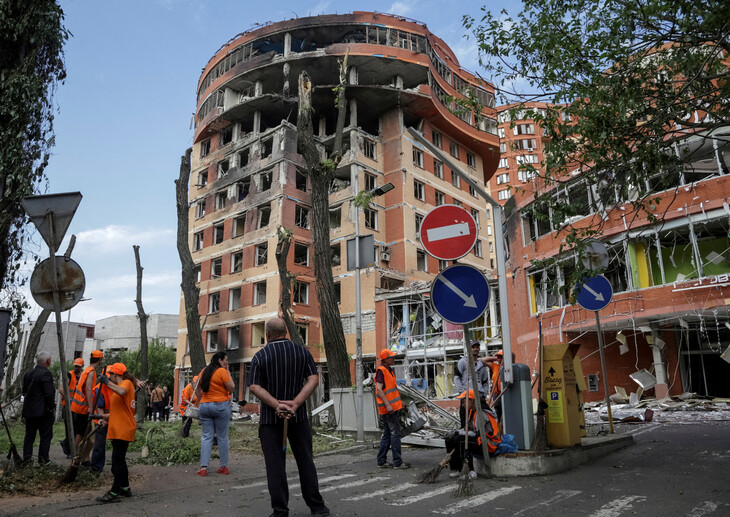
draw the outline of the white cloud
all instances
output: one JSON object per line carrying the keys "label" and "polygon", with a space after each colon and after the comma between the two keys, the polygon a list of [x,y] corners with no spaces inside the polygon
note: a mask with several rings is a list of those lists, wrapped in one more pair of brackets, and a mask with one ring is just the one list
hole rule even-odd
{"label": "white cloud", "polygon": [[[148,229],[140,229],[129,226],[111,225],[105,227],[81,232],[77,236],[78,253],[106,254],[117,253],[121,251],[132,253],[132,245],[140,245],[143,251],[145,246],[156,247],[162,245],[174,244],[176,231],[170,228]],[[60,249],[65,249],[65,242]]]}
{"label": "white cloud", "polygon": [[313,7],[308,11],[307,16],[315,16],[323,14],[330,14],[329,9],[331,2],[330,0],[322,0]]}
{"label": "white cloud", "polygon": [[396,14],[404,16],[408,16],[415,10],[416,6],[415,0],[409,1],[397,1],[392,4],[389,9],[388,12],[392,14]]}

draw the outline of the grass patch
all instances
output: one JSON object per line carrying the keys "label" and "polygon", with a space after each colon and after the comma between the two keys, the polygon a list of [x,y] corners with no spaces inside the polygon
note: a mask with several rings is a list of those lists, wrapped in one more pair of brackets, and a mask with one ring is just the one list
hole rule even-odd
{"label": "grass patch", "polygon": [[[93,475],[86,469],[80,469],[75,482],[59,486],[58,482],[67,471],[69,465],[60,465],[52,463],[44,466],[35,465],[16,468],[6,472],[0,477],[0,494],[42,495],[57,491],[75,492],[82,489],[95,488],[101,485],[99,478]],[[7,465],[4,461],[3,471]]]}

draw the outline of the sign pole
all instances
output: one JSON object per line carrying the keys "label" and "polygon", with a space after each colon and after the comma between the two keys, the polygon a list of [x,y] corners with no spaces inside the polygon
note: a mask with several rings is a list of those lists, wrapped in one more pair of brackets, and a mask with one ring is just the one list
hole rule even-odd
{"label": "sign pole", "polygon": [[481,439],[482,454],[488,479],[492,477],[491,465],[485,431],[485,423],[481,405],[480,394],[478,387],[478,380],[476,377],[476,371],[469,344],[471,338],[468,324],[462,325],[464,340],[464,345],[471,382],[475,397],[475,407],[477,418],[478,431]]}
{"label": "sign pole", "polygon": [[609,387],[607,377],[607,372],[604,351],[603,338],[600,324],[599,311],[595,311],[598,339],[598,343],[601,363],[603,382],[604,386],[605,400],[607,406],[610,432],[612,434],[614,433],[614,429],[611,406],[609,395]]}
{"label": "sign pole", "polygon": [[[55,260],[56,248],[51,238],[48,243],[52,263],[52,274],[53,297],[60,365],[59,373],[60,377],[59,382],[63,387],[65,406],[65,425],[68,437],[68,445],[72,457],[76,457],[76,452],[75,437],[71,415],[71,407],[70,403],[68,379],[66,374],[65,345],[62,333],[62,327],[60,311],[60,301],[58,281],[58,274]],[[52,236],[54,231],[53,224],[53,212],[48,212],[47,219],[51,234]]]}

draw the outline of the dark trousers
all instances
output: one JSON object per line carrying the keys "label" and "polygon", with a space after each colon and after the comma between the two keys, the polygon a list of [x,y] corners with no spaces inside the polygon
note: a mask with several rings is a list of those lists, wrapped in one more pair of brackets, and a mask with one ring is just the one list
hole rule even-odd
{"label": "dark trousers", "polygon": [[191,425],[194,419],[192,418],[187,417],[183,417],[183,421],[184,421],[182,429],[182,436],[186,438],[189,437],[189,436]]}
{"label": "dark trousers", "polygon": [[38,460],[40,464],[49,462],[49,455],[50,445],[53,434],[53,414],[49,413],[39,417],[25,417],[26,427],[23,449],[23,461],[31,460],[33,453],[33,446],[37,432],[40,436],[40,440],[38,452]]}
{"label": "dark trousers", "polygon": [[162,420],[167,421],[169,421],[170,413],[170,409],[169,405],[165,405],[163,408],[163,413]]}
{"label": "dark trousers", "polygon": [[90,460],[93,470],[100,472],[103,470],[105,463],[105,458],[106,440],[108,425],[98,426],[97,424],[98,429],[95,433],[94,442]]}
{"label": "dark trousers", "polygon": [[402,463],[401,452],[401,438],[400,415],[400,409],[390,413],[379,415],[383,429],[379,450],[377,457],[377,463],[381,465],[386,463],[388,450],[392,449],[393,464],[397,466]]}
{"label": "dark trousers", "polygon": [[[446,449],[447,453],[454,451],[449,461],[449,466],[452,471],[456,471],[462,468],[464,460],[464,451],[465,437],[457,432],[453,432],[445,436]],[[470,435],[468,448],[470,453],[467,458],[470,471],[474,469],[472,455],[475,454],[482,457],[482,450],[481,446],[477,444],[477,437]]]}
{"label": "dark trousers", "polygon": [[130,442],[113,438],[112,443],[111,469],[114,479],[111,492],[119,494],[121,489],[129,487],[128,467],[126,461],[126,454]]}
{"label": "dark trousers", "polygon": [[156,421],[159,419],[159,421],[163,421],[164,402],[160,401],[158,402],[154,402],[152,403],[153,413],[153,420]]}
{"label": "dark trousers", "polygon": [[[274,515],[287,516],[289,495],[286,471],[286,455],[283,449],[283,420],[274,424],[262,424],[259,428],[259,435],[266,466],[268,486],[271,498],[271,503]],[[288,441],[297,465],[302,493],[305,502],[312,512],[322,511],[325,507],[323,499],[319,491],[317,472],[313,461],[311,429],[308,421],[294,423],[291,419],[288,424]]]}

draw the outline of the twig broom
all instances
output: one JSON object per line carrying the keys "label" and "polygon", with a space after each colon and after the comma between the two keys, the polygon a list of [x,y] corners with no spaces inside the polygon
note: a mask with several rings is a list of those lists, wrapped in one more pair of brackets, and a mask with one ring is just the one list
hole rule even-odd
{"label": "twig broom", "polygon": [[454,450],[452,450],[438,463],[436,467],[421,475],[415,482],[417,484],[431,484],[435,483],[437,479],[441,472],[448,464],[453,454]]}

